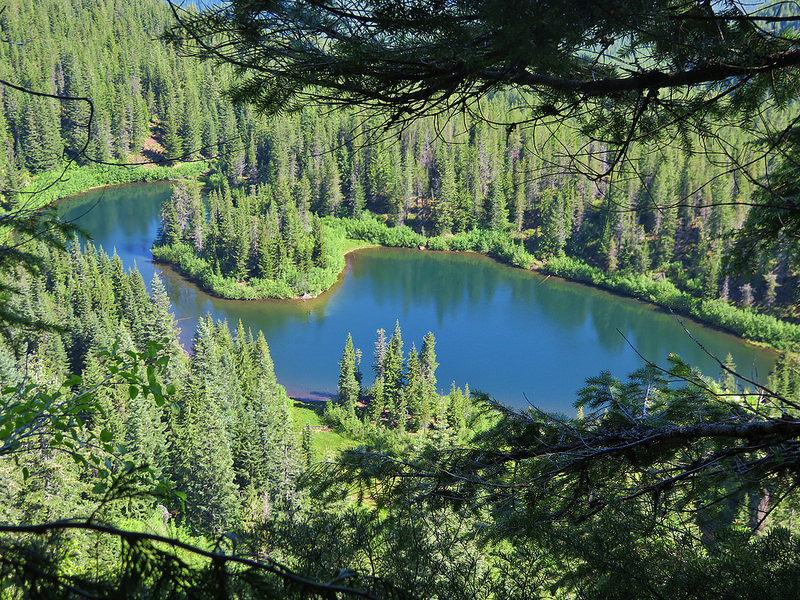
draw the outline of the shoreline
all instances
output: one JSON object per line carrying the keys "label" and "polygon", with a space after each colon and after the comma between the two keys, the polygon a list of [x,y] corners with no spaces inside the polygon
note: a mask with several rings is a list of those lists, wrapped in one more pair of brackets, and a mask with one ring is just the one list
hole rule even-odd
{"label": "shoreline", "polygon": [[[343,250],[342,257],[344,263],[341,269],[337,274],[335,279],[328,288],[315,293],[305,292],[299,295],[288,297],[263,296],[257,297],[234,297],[226,295],[205,285],[197,278],[193,277],[191,273],[181,267],[179,263],[159,258],[153,255],[151,259],[154,264],[165,265],[182,278],[196,287],[204,293],[212,297],[223,300],[251,302],[276,301],[307,302],[318,299],[332,290],[343,278],[347,269],[347,258],[350,254],[364,249],[389,247],[359,240],[345,239],[345,246],[350,242],[357,242],[353,246]],[[241,287],[237,288],[258,291],[246,282],[235,281]],[[232,278],[225,278],[232,281]]]}
{"label": "shoreline", "polygon": [[[541,285],[551,277],[563,281],[592,288],[619,297],[639,302],[654,310],[673,315],[677,320],[689,319],[694,323],[735,337],[753,348],[778,353],[782,350],[769,343],[745,337],[732,329],[699,317],[686,310],[665,305],[616,289],[578,278],[565,277],[548,272],[546,263],[539,261],[534,265],[524,268],[500,260],[485,253],[469,250],[465,251],[448,249],[444,250],[432,249],[428,247],[402,248],[369,243],[351,248],[344,252],[345,265],[330,288],[315,295],[304,298],[300,296],[288,298],[230,298],[207,288],[191,277],[186,275],[175,263],[153,259],[154,263],[167,265],[182,278],[191,283],[208,295],[223,300],[255,302],[262,301],[279,301],[302,302],[317,300],[333,289],[343,278],[347,269],[347,256],[358,251],[375,248],[405,250],[419,252],[425,251],[460,254],[473,254],[494,262],[499,265],[532,273],[542,277]],[[780,321],[789,325],[796,325],[785,321]],[[691,298],[699,303],[703,300]],[[768,315],[761,315],[764,317],[775,318]]]}
{"label": "shoreline", "polygon": [[[51,182],[32,181],[21,191],[33,198],[42,198],[37,207],[56,206],[64,200],[75,198],[92,191],[108,188],[145,183],[172,182],[187,178],[198,178],[208,171],[200,162],[184,162],[172,166],[150,165],[132,165],[122,164],[100,168],[94,168],[86,166],[75,166],[65,171],[60,170],[41,174],[37,177],[53,178]],[[34,186],[40,187],[39,191],[34,191]]]}
{"label": "shoreline", "polygon": [[[669,280],[655,280],[647,276],[640,276],[640,281],[653,288],[629,292],[622,286],[631,276],[606,273],[578,259],[567,259],[577,271],[574,276],[548,268],[549,261],[531,259],[526,267],[494,256],[489,252],[448,248],[431,247],[431,240],[438,240],[442,238],[425,238],[425,244],[407,248],[416,251],[471,253],[486,257],[498,264],[544,276],[542,283],[550,277],[556,277],[565,281],[587,286],[625,298],[629,298],[676,316],[690,319],[706,327],[735,336],[753,347],[777,352],[800,343],[800,325],[751,309],[740,308],[719,299],[709,300],[694,297],[680,290]],[[212,297],[227,300],[244,300],[249,301],[282,300],[301,302],[317,300],[326,294],[342,280],[347,268],[347,256],[361,249],[396,247],[365,240],[345,238],[341,257],[344,263],[336,278],[325,290],[307,291],[299,295],[278,297],[258,294],[256,288],[246,284],[246,289],[254,291],[251,297],[233,297],[202,284],[197,277],[184,269],[176,262],[152,257],[153,263],[167,265],[180,277]],[[48,204],[55,205],[94,190],[148,182],[140,181],[126,181],[92,186],[70,195],[57,198]],[[767,331],[759,340],[742,333],[743,325],[736,321],[753,320],[767,322],[760,328]],[[682,306],[659,301],[652,297],[660,286],[671,286],[676,299],[681,301]],[[769,330],[776,327],[794,329],[789,336],[776,340]],[[729,314],[720,316],[717,321],[703,317],[704,313],[723,310]],[[165,182],[177,181],[181,177],[170,177],[152,181]],[[592,280],[592,276],[608,279],[608,283]],[[723,316],[733,323],[728,327],[723,321]]]}

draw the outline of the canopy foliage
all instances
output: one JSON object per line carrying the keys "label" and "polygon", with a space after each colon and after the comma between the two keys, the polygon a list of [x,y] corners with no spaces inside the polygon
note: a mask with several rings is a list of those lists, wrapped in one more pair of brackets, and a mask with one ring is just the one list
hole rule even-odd
{"label": "canopy foliage", "polygon": [[758,8],[729,0],[717,3],[680,0],[638,0],[634,3],[512,0],[410,0],[402,2],[379,0],[231,1],[194,14],[171,2],[177,23],[166,35],[188,55],[233,65],[239,76],[231,91],[233,99],[252,103],[269,115],[314,102],[353,107],[383,116],[385,124],[402,123],[422,115],[452,115],[461,111],[480,111],[480,99],[500,89],[518,89],[520,110],[504,115],[482,115],[507,126],[565,124],[578,128],[587,138],[625,148],[632,143],[679,141],[689,145],[692,132],[707,136],[724,126],[751,127],[772,108],[784,108],[792,99],[800,55],[795,30],[788,28],[796,16],[783,14],[782,4]]}

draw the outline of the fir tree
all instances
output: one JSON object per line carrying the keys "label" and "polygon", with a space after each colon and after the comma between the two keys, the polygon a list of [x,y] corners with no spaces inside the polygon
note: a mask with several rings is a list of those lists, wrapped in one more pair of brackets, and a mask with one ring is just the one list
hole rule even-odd
{"label": "fir tree", "polygon": [[383,328],[377,330],[377,337],[374,348],[374,359],[373,368],[376,374],[370,397],[370,403],[368,413],[369,419],[380,425],[380,420],[383,413],[386,408],[385,387],[385,372],[384,361],[387,351],[387,342],[385,332]]}
{"label": "fir tree", "polygon": [[415,343],[412,343],[412,347],[408,355],[405,380],[406,380],[406,386],[404,390],[404,403],[411,417],[410,423],[413,429],[419,429],[422,421],[424,398],[424,384],[419,357]]}
{"label": "fir tree", "polygon": [[404,374],[404,361],[402,336],[398,320],[392,335],[389,341],[383,361],[383,377],[385,401],[391,416],[397,419],[399,427],[405,428],[405,410],[403,398]]}
{"label": "fir tree", "polygon": [[356,356],[351,336],[349,332],[348,335],[340,364],[339,387],[339,399],[349,417],[355,418],[355,410],[359,400],[360,392],[360,385],[357,378]]}
{"label": "fir tree", "polygon": [[423,343],[420,355],[420,373],[422,386],[421,395],[420,421],[422,429],[426,429],[429,425],[437,412],[438,400],[439,396],[436,386],[437,383],[435,374],[438,363],[436,362],[435,345],[435,338],[432,332],[428,332],[423,339]]}
{"label": "fir tree", "polygon": [[302,449],[305,460],[305,466],[307,470],[311,469],[315,461],[313,447],[313,435],[310,424],[307,422],[302,431]]}
{"label": "fir tree", "polygon": [[209,318],[200,320],[194,336],[187,386],[182,399],[179,425],[179,442],[176,447],[181,449],[176,461],[179,466],[179,485],[187,495],[187,514],[202,530],[214,532],[221,531],[232,525],[238,510],[237,504],[234,463],[232,420],[230,410],[231,399],[221,397],[223,386],[218,385],[223,377],[213,322]]}

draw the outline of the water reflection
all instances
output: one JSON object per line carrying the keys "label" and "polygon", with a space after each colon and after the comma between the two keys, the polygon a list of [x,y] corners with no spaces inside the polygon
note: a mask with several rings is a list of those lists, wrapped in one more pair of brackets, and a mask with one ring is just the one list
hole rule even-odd
{"label": "water reflection", "polygon": [[[503,266],[479,255],[368,248],[349,256],[346,272],[333,289],[316,299],[304,301],[232,301],[209,297],[167,267],[158,267],[176,312],[184,343],[189,344],[198,317],[209,313],[234,327],[241,318],[246,327],[263,330],[270,346],[280,381],[297,396],[322,398],[336,391],[338,363],[348,331],[362,350],[365,380],[371,382],[372,349],[378,327],[390,331],[399,319],[407,350],[415,340],[418,348],[428,330],[436,334],[440,388],[448,389],[451,381],[487,391],[504,402],[523,407],[528,400],[545,409],[573,414],[572,401],[585,378],[607,369],[620,379],[643,364],[634,349],[662,366],[671,351],[716,376],[719,368],[685,333],[674,317],[644,304],[587,287]],[[86,194],[77,201],[85,207],[100,198],[101,202],[78,222],[106,249],[116,248],[126,266],[137,264],[147,283],[157,269],[150,261],[149,249],[156,234],[161,201],[171,193],[171,186],[162,183],[120,187]],[[763,377],[772,365],[772,355],[747,346],[733,337],[692,324],[693,335],[721,359],[729,352],[745,374],[755,370]],[[70,203],[70,215],[83,212]]]}
{"label": "water reflection", "polygon": [[360,251],[350,258],[352,277],[360,283],[366,282],[375,302],[381,306],[391,306],[400,301],[402,316],[406,317],[419,306],[432,306],[436,317],[436,324],[441,327],[448,315],[472,311],[474,307],[491,304],[501,282],[501,275],[492,261],[478,255],[467,254],[458,256],[458,260],[453,260],[453,256],[441,253],[427,253],[424,268],[420,268],[420,251],[401,249],[393,250],[390,258],[379,258],[388,256],[385,249],[369,249]]}

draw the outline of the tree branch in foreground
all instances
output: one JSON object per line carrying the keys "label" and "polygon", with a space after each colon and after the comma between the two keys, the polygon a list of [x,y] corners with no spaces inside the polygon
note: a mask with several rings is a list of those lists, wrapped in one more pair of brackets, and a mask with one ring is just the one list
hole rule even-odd
{"label": "tree branch in foreground", "polygon": [[[328,583],[315,581],[296,573],[284,565],[267,558],[258,560],[206,550],[173,538],[148,533],[123,530],[109,525],[77,520],[64,520],[47,523],[28,525],[0,525],[0,534],[22,534],[49,535],[59,531],[74,530],[104,534],[122,540],[131,548],[144,543],[164,545],[175,550],[180,550],[196,557],[208,559],[216,570],[225,569],[227,565],[242,567],[252,572],[273,575],[285,583],[305,592],[323,597],[332,597],[341,595],[370,600],[379,600],[380,596],[371,591],[356,589],[340,585],[335,581]],[[74,591],[79,589],[64,576],[57,584],[62,587]],[[14,559],[3,555],[0,563]],[[83,597],[94,597],[90,592],[82,592]]]}

